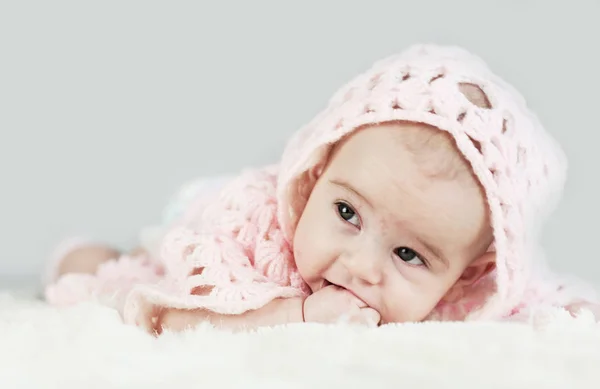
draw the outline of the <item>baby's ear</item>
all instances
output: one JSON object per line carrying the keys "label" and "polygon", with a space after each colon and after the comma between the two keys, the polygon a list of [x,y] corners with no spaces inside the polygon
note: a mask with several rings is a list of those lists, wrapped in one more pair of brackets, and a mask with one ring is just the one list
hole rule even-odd
{"label": "baby's ear", "polygon": [[495,263],[496,257],[495,252],[487,252],[475,260],[466,268],[461,276],[452,287],[445,296],[443,300],[449,302],[455,302],[461,299],[464,295],[464,289],[489,273],[495,268]]}

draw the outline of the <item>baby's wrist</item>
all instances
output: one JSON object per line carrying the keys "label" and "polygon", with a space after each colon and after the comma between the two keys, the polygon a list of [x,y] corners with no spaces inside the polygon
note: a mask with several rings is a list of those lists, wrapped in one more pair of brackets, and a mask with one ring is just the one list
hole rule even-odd
{"label": "baby's wrist", "polygon": [[299,297],[295,297],[293,298],[289,298],[284,300],[283,302],[286,315],[286,323],[300,323],[304,322],[304,304],[305,298]]}

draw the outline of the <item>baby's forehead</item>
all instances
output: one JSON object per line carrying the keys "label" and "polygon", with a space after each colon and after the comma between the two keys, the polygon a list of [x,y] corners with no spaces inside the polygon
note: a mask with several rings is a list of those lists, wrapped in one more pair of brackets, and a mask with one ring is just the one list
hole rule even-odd
{"label": "baby's forehead", "polygon": [[401,170],[414,169],[415,177],[421,176],[422,180],[465,180],[476,180],[469,163],[459,151],[453,137],[447,132],[425,124],[412,122],[391,122],[367,126],[355,132],[337,146],[332,155],[334,159],[340,153],[344,162],[352,161],[354,165],[366,166],[377,163],[389,169],[396,169]]}
{"label": "baby's forehead", "polygon": [[452,137],[444,131],[422,124],[414,123],[389,123],[371,126],[355,133],[340,146],[333,157],[331,175],[340,181],[349,183],[358,191],[364,192],[375,199],[384,200],[389,203],[397,201],[393,195],[401,196],[409,194],[414,197],[430,197],[432,201],[441,198],[462,196],[459,192],[466,190],[477,195],[483,194],[477,179],[473,173],[469,164],[456,147]]}

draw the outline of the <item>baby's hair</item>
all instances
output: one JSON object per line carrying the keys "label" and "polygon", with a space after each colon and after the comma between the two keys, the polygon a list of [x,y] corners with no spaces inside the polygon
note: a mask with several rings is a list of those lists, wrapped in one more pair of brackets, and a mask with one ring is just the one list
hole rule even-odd
{"label": "baby's hair", "polygon": [[452,180],[465,178],[471,170],[469,164],[459,152],[453,139],[448,133],[428,125],[416,123],[405,123],[398,132],[397,140],[403,144],[404,148],[409,151],[424,175],[432,178]]}
{"label": "baby's hair", "polygon": [[[406,123],[398,134],[399,140],[410,151],[425,174],[431,177],[447,179],[457,179],[470,178],[477,182],[469,163],[459,151],[453,137],[448,133],[428,125],[417,123]],[[478,107],[490,109],[491,105],[486,95],[478,86],[466,83],[459,84],[459,89],[470,102]]]}

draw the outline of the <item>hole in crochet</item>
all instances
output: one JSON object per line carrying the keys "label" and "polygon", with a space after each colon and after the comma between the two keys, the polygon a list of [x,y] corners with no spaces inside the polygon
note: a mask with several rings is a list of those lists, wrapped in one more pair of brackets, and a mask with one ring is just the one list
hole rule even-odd
{"label": "hole in crochet", "polygon": [[411,77],[410,73],[407,73],[403,75],[401,79],[402,81],[406,81],[411,78]]}
{"label": "hole in crochet", "polygon": [[462,122],[464,119],[466,115],[466,112],[461,112],[457,117],[457,119],[455,119],[459,122]]}
{"label": "hole in crochet", "polygon": [[185,247],[183,251],[183,257],[185,258],[193,254],[195,247],[194,245],[189,245]]}
{"label": "hole in crochet", "polygon": [[472,136],[467,135],[467,137],[471,142],[476,149],[481,153],[482,147],[480,142],[471,137]]}
{"label": "hole in crochet", "polygon": [[364,109],[364,113],[366,114],[375,112],[375,111],[370,105],[366,105]]}
{"label": "hole in crochet", "polygon": [[504,155],[504,149],[503,147],[501,138],[498,136],[492,136],[490,142],[496,149],[500,154]]}
{"label": "hole in crochet", "polygon": [[192,276],[194,276],[201,275],[205,268],[203,267],[199,267],[192,269],[192,270],[189,275]]}
{"label": "hole in crochet", "polygon": [[213,285],[202,285],[194,287],[190,290],[190,294],[195,295],[205,296],[210,294],[214,287]]}
{"label": "hole in crochet", "polygon": [[429,84],[430,82],[430,84],[439,79],[445,76],[443,75],[445,74],[441,73],[437,75],[430,79]]}
{"label": "hole in crochet", "polygon": [[402,109],[401,105],[399,104],[398,100],[394,99],[396,100],[392,101],[391,107],[395,110]]}
{"label": "hole in crochet", "polygon": [[481,108],[489,109],[492,108],[491,104],[487,96],[479,86],[469,83],[459,83],[459,89],[462,94],[473,104]]}

